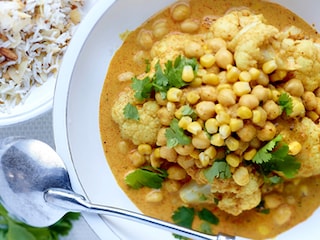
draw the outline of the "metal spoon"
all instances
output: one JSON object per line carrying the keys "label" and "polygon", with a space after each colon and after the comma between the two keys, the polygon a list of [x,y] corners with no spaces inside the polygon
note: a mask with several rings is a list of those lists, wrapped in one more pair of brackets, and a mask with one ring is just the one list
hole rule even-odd
{"label": "metal spoon", "polygon": [[216,236],[212,236],[195,231],[137,213],[113,207],[93,204],[86,200],[84,196],[75,193],[72,189],[68,173],[66,168],[63,162],[56,152],[48,145],[38,140],[15,137],[11,137],[0,140],[0,200],[11,216],[17,220],[36,227],[43,227],[51,225],[58,221],[62,216],[68,212],[86,212],[109,215],[123,218],[160,228],[185,237],[193,239],[210,240],[228,240],[235,239],[235,237],[220,234]]}

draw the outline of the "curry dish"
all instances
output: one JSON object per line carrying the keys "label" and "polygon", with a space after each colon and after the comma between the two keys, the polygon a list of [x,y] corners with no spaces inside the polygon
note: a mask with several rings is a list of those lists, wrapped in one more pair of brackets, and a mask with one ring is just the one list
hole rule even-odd
{"label": "curry dish", "polygon": [[123,43],[112,59],[101,96],[100,109],[100,128],[103,145],[108,163],[119,185],[142,212],[148,215],[211,234],[220,232],[253,239],[264,239],[276,236],[305,220],[318,208],[320,201],[320,129],[319,125],[320,107],[320,43],[316,30],[290,11],[276,4],[258,1],[191,0],[176,2],[171,6],[149,19],[137,29],[122,35]]}

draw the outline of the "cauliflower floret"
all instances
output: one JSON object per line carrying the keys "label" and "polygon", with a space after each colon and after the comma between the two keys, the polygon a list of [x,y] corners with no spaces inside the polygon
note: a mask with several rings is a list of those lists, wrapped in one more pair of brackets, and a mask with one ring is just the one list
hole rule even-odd
{"label": "cauliflower floret", "polygon": [[305,117],[300,121],[296,120],[289,123],[286,119],[281,122],[279,122],[278,129],[283,138],[283,141],[289,143],[294,141],[298,141],[302,145],[302,149],[300,153],[295,157],[300,161],[301,165],[296,177],[308,177],[320,174],[320,126],[315,124],[313,121]]}
{"label": "cauliflower floret", "polygon": [[149,101],[145,102],[142,106],[137,106],[140,120],[126,119],[123,112],[126,105],[130,103],[134,102],[133,90],[126,89],[126,90],[120,93],[119,97],[114,104],[112,108],[112,118],[119,126],[122,138],[130,140],[136,145],[143,144],[141,143],[155,144],[158,132],[161,127],[161,124],[157,116],[157,113],[160,107],[155,101]]}
{"label": "cauliflower floret", "polygon": [[295,40],[286,38],[282,41],[277,61],[280,68],[284,70],[293,71],[294,76],[302,81],[304,86],[307,91],[313,91],[319,87],[320,87],[320,71],[319,73],[320,65],[320,47],[315,44],[312,40],[302,39],[304,40]]}
{"label": "cauliflower floret", "polygon": [[240,186],[236,184],[232,178],[228,179],[214,179],[214,180],[211,186],[211,192],[214,196],[214,198],[219,199],[218,206],[220,209],[226,212],[235,216],[240,215],[244,210],[249,210],[256,207],[260,203],[261,199],[261,192],[260,188],[261,182],[257,176],[250,174],[250,179],[248,184],[244,186]]}
{"label": "cauliflower floret", "polygon": [[210,29],[213,33],[214,37],[219,37],[227,41],[231,41],[238,33],[243,27],[252,23],[257,22],[264,22],[265,20],[262,14],[256,15],[252,14],[249,10],[243,10],[241,11],[233,11],[217,19],[212,25]]}

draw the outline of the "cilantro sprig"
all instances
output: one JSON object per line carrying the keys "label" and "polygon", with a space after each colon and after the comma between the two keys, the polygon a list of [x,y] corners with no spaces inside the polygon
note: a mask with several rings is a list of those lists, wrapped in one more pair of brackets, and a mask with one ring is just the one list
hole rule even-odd
{"label": "cilantro sprig", "polygon": [[283,112],[284,110],[287,116],[288,114],[288,116],[292,113],[293,109],[293,106],[292,99],[289,94],[285,92],[285,93],[280,94],[278,101],[279,106],[280,106]]}
{"label": "cilantro sprig", "polygon": [[179,126],[178,121],[179,123],[178,119],[174,118],[171,122],[170,124],[170,128],[167,128],[165,132],[165,134],[167,141],[167,146],[171,148],[176,146],[180,144],[183,145],[187,145],[191,143],[191,137],[185,134],[184,130],[181,128]]}
{"label": "cilantro sprig", "polygon": [[161,169],[157,169],[150,167],[146,166],[148,167],[144,167],[137,169],[126,176],[125,179],[126,184],[134,189],[138,189],[143,187],[147,187],[156,189],[160,189],[162,187],[162,183],[168,175],[166,171]]}
{"label": "cilantro sprig", "polygon": [[136,106],[129,103],[128,103],[123,110],[124,116],[127,119],[139,120],[140,119],[138,110]]}
{"label": "cilantro sprig", "polygon": [[188,65],[192,67],[195,73],[198,68],[198,64],[196,59],[189,59],[182,56],[178,56],[174,61],[167,61],[164,66],[164,70],[161,66],[159,62],[155,64],[155,75],[151,78],[147,76],[143,79],[139,79],[135,77],[132,80],[132,88],[135,92],[135,98],[140,101],[150,98],[154,92],[159,92],[162,98],[165,99],[168,90],[172,87],[181,88],[188,84],[182,80],[182,73],[184,66]]}
{"label": "cilantro sprig", "polygon": [[6,210],[1,204],[0,207],[0,240],[16,240],[20,239],[27,240],[59,240],[60,236],[66,236],[70,231],[72,227],[72,222],[80,217],[80,213],[68,213],[60,220],[56,223],[48,227],[38,228],[27,225],[23,223],[17,222],[15,220],[11,219]]}
{"label": "cilantro sprig", "polygon": [[[289,155],[289,148],[287,144],[282,141],[282,136],[278,134],[274,139],[270,141],[263,147],[259,150],[253,158],[252,161],[259,165],[264,175],[267,175],[275,171],[282,172],[286,178],[293,178],[297,173],[301,165],[299,161],[293,156]],[[269,179],[273,181],[273,178]],[[277,179],[277,183],[278,181],[280,179]]]}
{"label": "cilantro sprig", "polygon": [[209,182],[212,183],[215,177],[216,178],[227,179],[231,177],[231,172],[229,164],[223,159],[217,159],[219,160],[215,160],[210,168],[204,170],[204,175]]}

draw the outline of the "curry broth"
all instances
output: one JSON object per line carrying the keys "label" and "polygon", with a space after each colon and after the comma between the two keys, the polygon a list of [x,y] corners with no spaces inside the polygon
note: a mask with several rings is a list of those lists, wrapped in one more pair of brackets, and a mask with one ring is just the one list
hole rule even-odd
{"label": "curry broth", "polygon": [[[145,195],[151,190],[147,188],[136,190],[129,188],[124,181],[124,177],[130,170],[134,168],[126,155],[121,153],[117,147],[119,142],[122,141],[119,129],[116,123],[112,122],[111,112],[111,108],[118,95],[131,82],[118,82],[118,75],[126,71],[130,71],[137,75],[145,70],[145,64],[137,65],[132,60],[136,52],[140,51],[141,47],[136,44],[137,36],[141,28],[150,29],[156,20],[166,18],[168,22],[171,31],[178,31],[178,25],[171,20],[169,10],[167,9],[152,17],[136,30],[131,32],[126,38],[121,47],[114,56],[110,64],[108,73],[106,77],[101,97],[100,108],[100,128],[103,145],[108,163],[119,185],[127,195],[144,214],[172,222],[171,218],[172,214],[177,208],[183,204],[177,193],[173,194],[164,192],[164,200],[159,204],[145,202]],[[220,210],[213,205],[207,206],[220,220],[219,225],[213,227],[213,233],[222,232],[254,239],[260,239],[274,236],[288,229],[309,217],[320,204],[320,199],[317,193],[320,191],[320,176],[302,180],[299,184],[290,182],[286,185],[285,196],[292,201],[293,214],[290,221],[281,226],[275,226],[273,219],[273,210],[268,214],[259,213],[254,210],[247,211],[235,217]],[[294,25],[304,30],[306,34],[312,36],[317,34],[315,30],[296,15],[284,8],[278,5],[265,2],[256,1],[218,0],[213,1],[201,0],[190,0],[192,12],[190,17],[201,19],[205,16],[221,16],[231,8],[248,7],[256,13],[262,13],[269,23],[281,29],[287,26]],[[305,196],[303,189],[307,186],[309,195]],[[195,221],[194,228],[198,229],[200,221]],[[136,148],[133,144],[128,142],[129,149]],[[199,32],[204,31],[202,27]]]}

